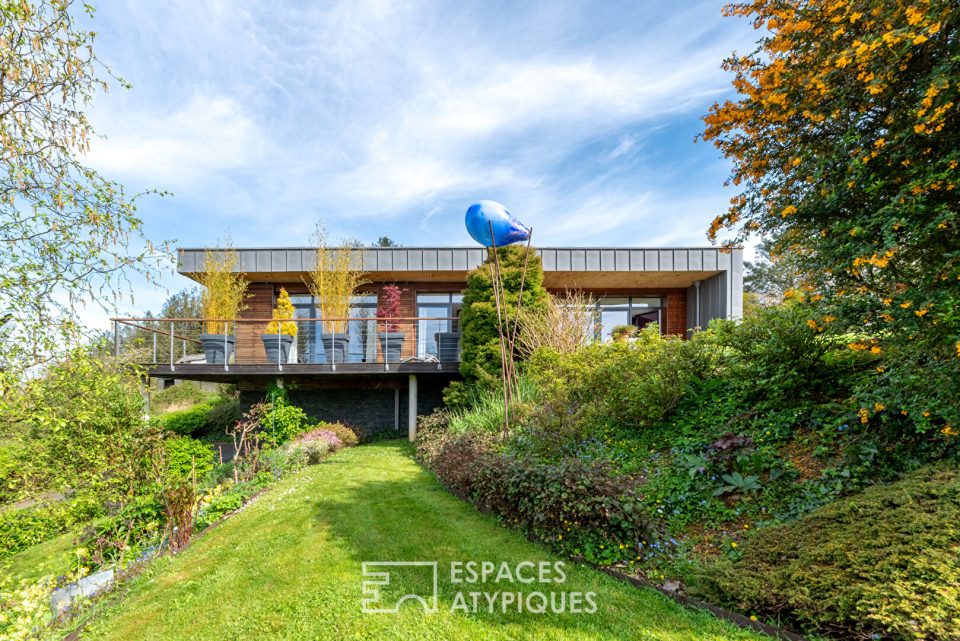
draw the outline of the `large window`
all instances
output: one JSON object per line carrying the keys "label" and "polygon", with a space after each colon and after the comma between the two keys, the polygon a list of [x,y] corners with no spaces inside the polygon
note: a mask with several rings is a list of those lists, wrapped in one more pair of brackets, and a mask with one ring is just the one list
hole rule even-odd
{"label": "large window", "polygon": [[612,328],[621,325],[633,325],[639,328],[643,328],[652,323],[658,323],[662,333],[663,329],[662,316],[662,300],[658,297],[624,296],[620,297],[608,297],[600,298],[597,303],[600,322],[600,339],[605,341],[610,339]]}
{"label": "large window", "polygon": [[459,328],[458,319],[462,305],[463,295],[459,292],[448,292],[444,293],[418,293],[416,297],[418,322],[417,335],[417,357],[422,359],[435,358],[444,362],[456,360],[456,350]]}
{"label": "large window", "polygon": [[[361,294],[352,297],[349,315],[351,319],[348,329],[349,341],[347,355],[347,362],[375,362],[377,357],[376,324],[375,320],[377,301],[375,294]],[[320,334],[325,331],[320,322],[298,323],[297,350],[297,363],[327,363],[326,352],[329,345],[325,346],[321,340]],[[319,318],[318,300],[310,295],[292,295],[291,300],[295,308],[295,318]]]}

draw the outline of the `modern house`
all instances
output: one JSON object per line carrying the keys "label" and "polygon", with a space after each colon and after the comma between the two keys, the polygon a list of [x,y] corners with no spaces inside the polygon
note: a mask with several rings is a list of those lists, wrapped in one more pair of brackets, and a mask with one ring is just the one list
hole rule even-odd
{"label": "modern house", "polygon": [[[269,383],[277,380],[291,389],[290,396],[310,414],[326,421],[339,420],[372,430],[401,431],[403,416],[411,438],[415,433],[417,415],[429,413],[442,402],[441,390],[458,376],[458,320],[468,270],[483,264],[486,252],[483,248],[453,247],[355,248],[353,262],[370,282],[353,296],[345,344],[333,344],[304,281],[316,262],[315,248],[238,248],[239,270],[249,283],[247,307],[232,326],[236,353],[227,363],[207,363],[200,355],[195,336],[201,319],[116,319],[117,324],[140,325],[149,320],[166,347],[147,356],[150,376],[237,384],[245,400],[259,399]],[[550,291],[580,290],[597,300],[602,339],[617,325],[657,323],[663,333],[682,335],[717,318],[739,318],[742,312],[743,250],[726,251],[715,248],[543,248],[538,250],[544,269],[544,286]],[[288,357],[268,357],[261,339],[281,288],[286,288],[295,307],[298,330],[295,345]],[[402,289],[395,330],[403,335],[401,344],[392,346],[378,338],[377,308],[382,304],[383,287],[394,283]],[[178,272],[196,281],[204,266],[205,249],[179,249]]]}

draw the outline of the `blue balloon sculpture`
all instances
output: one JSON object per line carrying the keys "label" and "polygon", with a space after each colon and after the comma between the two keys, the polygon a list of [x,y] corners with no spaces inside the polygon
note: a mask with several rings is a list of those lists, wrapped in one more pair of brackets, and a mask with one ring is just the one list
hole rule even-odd
{"label": "blue balloon sculpture", "polygon": [[[515,218],[510,213],[502,204],[488,200],[482,200],[468,207],[465,218],[466,228],[472,238],[485,247],[497,246],[504,246],[529,239],[530,230]],[[491,223],[494,236],[491,239]]]}

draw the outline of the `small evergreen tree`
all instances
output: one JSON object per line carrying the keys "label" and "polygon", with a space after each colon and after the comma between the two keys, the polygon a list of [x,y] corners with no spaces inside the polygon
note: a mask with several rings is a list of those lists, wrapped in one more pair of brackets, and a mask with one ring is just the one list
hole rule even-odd
{"label": "small evergreen tree", "polygon": [[[501,382],[501,358],[497,311],[491,275],[491,256],[483,264],[468,273],[461,315],[462,355],[460,370],[467,382],[488,386],[495,386]],[[505,331],[513,332],[517,318],[517,304],[521,283],[523,278],[522,309],[530,311],[546,309],[549,295],[543,286],[543,274],[541,261],[534,249],[530,250],[525,280],[523,274],[525,248],[517,246],[497,248],[503,281],[505,301],[504,325]]]}

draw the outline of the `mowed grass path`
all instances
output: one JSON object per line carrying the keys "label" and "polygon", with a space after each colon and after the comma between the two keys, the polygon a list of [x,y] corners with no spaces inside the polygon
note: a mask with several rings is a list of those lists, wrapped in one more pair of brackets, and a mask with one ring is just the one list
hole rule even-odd
{"label": "mowed grass path", "polygon": [[[596,614],[542,614],[507,612],[467,614],[450,611],[457,590],[506,590],[530,592],[539,588],[522,584],[467,586],[450,584],[450,561],[505,561],[513,565],[523,561],[556,561],[560,559],[451,496],[412,459],[407,444],[385,443],[346,450],[279,483],[250,507],[202,537],[175,558],[161,560],[133,582],[126,597],[100,608],[102,612],[81,632],[80,639],[164,640],[223,639],[397,639],[476,640],[480,639],[605,640],[648,639],[679,641],[698,640],[768,639],[738,629],[701,612],[684,609],[654,591],[636,590],[589,568],[567,564],[565,584],[548,588],[596,593]],[[361,562],[382,560],[439,561],[439,612],[427,614],[416,603],[405,603],[398,614],[363,614]]]}

